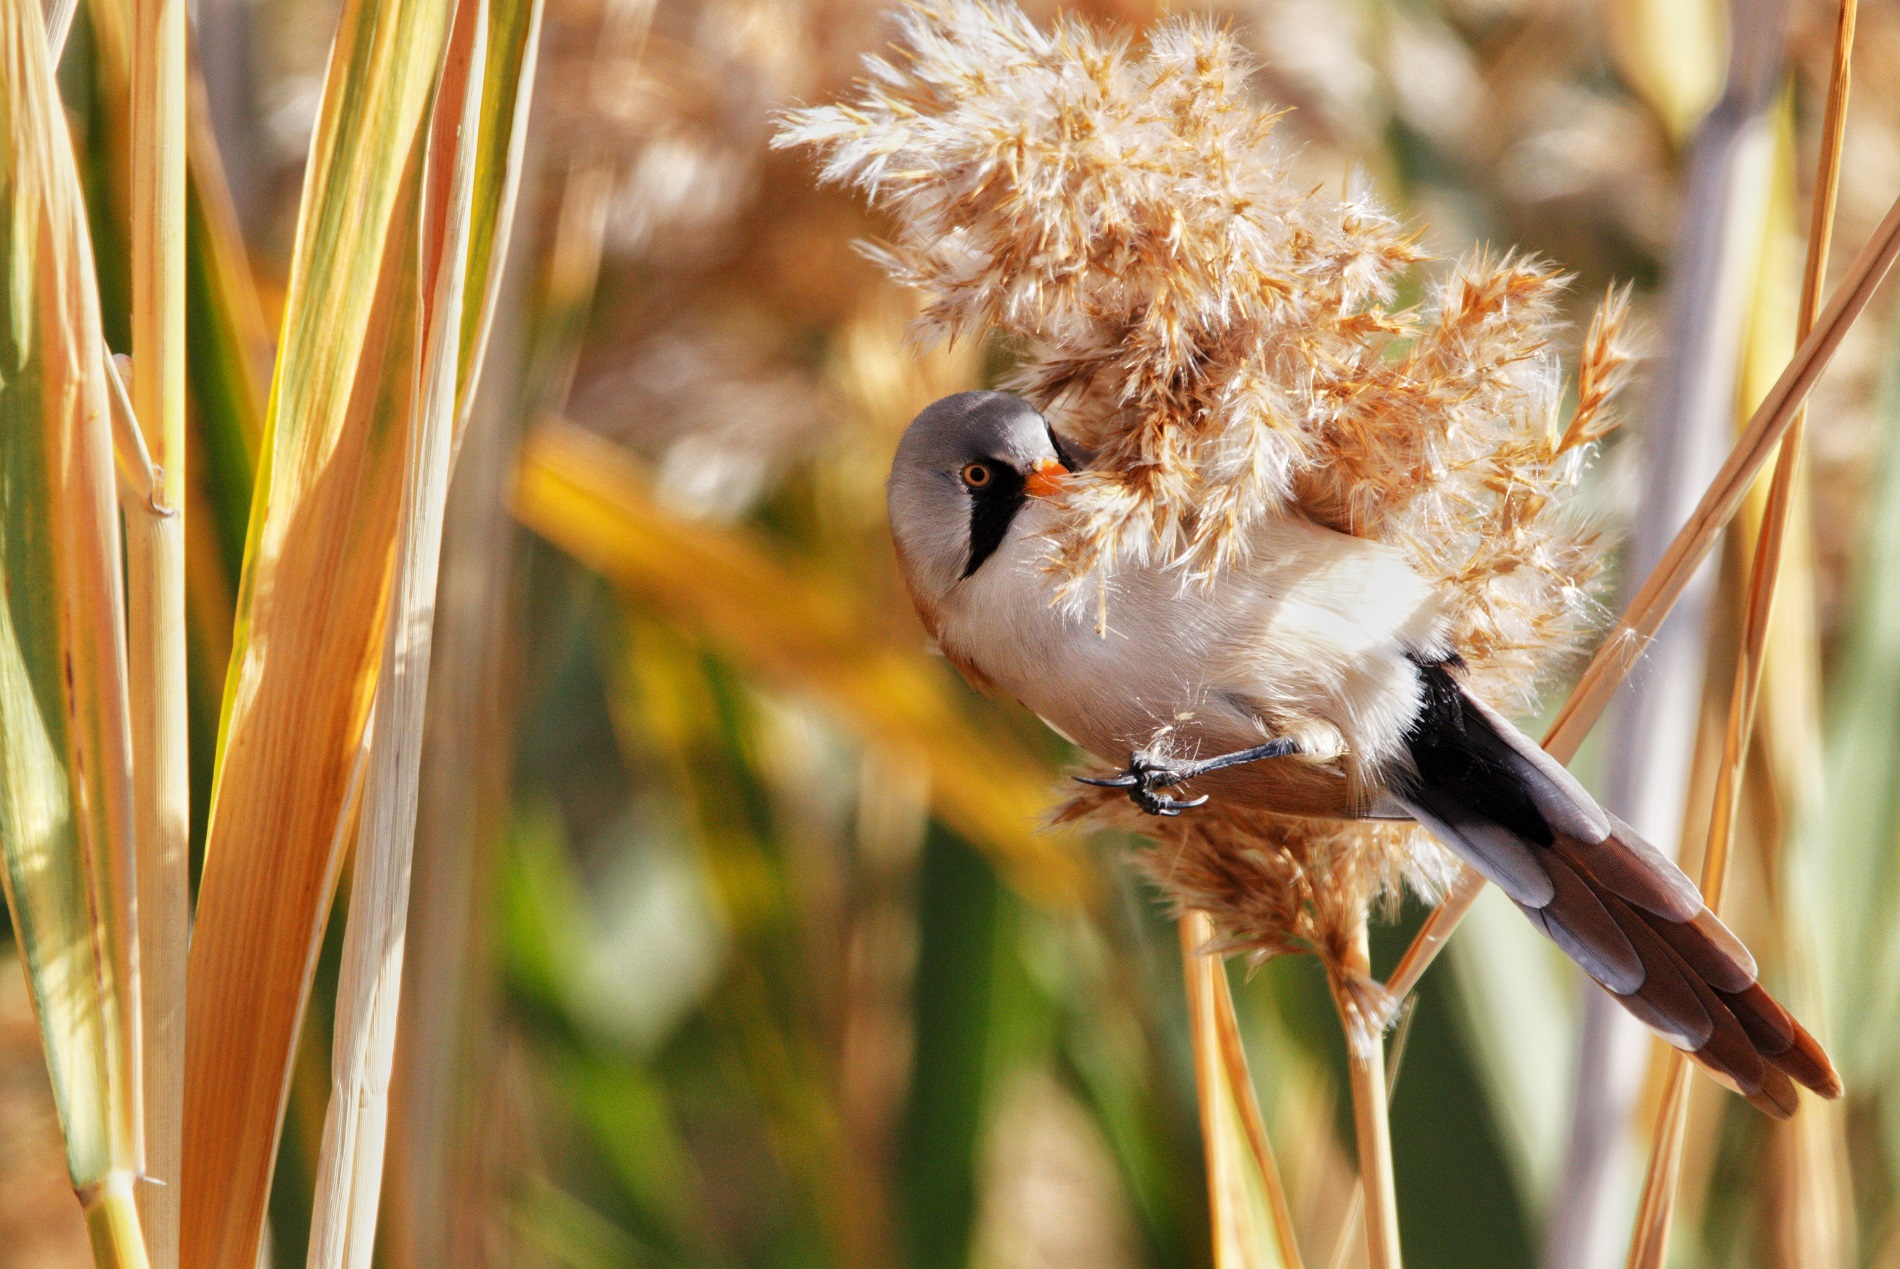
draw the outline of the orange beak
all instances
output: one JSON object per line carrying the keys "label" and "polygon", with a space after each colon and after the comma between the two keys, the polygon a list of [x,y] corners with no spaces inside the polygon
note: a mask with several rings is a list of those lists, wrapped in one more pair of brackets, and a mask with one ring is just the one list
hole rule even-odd
{"label": "orange beak", "polygon": [[1025,492],[1032,497],[1049,497],[1065,489],[1069,473],[1062,463],[1053,459],[1043,459],[1026,477],[1024,485]]}

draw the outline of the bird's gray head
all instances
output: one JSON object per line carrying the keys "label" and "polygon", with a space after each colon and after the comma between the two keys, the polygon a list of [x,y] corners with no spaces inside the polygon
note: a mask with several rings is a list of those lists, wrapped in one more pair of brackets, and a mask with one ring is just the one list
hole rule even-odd
{"label": "bird's gray head", "polygon": [[949,396],[930,405],[911,422],[899,445],[887,486],[887,504],[892,532],[916,599],[932,608],[961,580],[977,570],[1000,546],[1017,514],[1030,498],[1056,493],[1066,472],[1076,469],[1044,418],[1021,398],[1004,392],[974,391]]}

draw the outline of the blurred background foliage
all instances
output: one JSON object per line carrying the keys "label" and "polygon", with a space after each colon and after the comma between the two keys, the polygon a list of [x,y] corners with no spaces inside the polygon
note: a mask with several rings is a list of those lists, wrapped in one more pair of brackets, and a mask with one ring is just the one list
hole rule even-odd
{"label": "blurred background foliage", "polygon": [[[909,302],[852,249],[880,229],[853,198],[814,188],[805,158],[767,150],[777,110],[837,95],[886,36],[882,0],[550,0],[517,230],[486,376],[451,495],[380,1259],[388,1265],[1138,1266],[1209,1263],[1206,1189],[1175,931],[1118,837],[1032,831],[1072,755],[1016,707],[977,698],[925,651],[883,532],[882,478],[903,425],[934,397],[994,380],[1007,348],[907,346]],[[1680,235],[1689,147],[1725,75],[1727,12],[1716,0],[1232,0],[1209,10],[1246,38],[1316,187],[1362,170],[1443,255],[1482,240],[1539,252],[1575,273],[1578,321],[1607,282],[1631,278],[1656,346],[1659,295]],[[1810,1011],[1842,1059],[1850,1099],[1803,1154],[1738,1101],[1697,1086],[1674,1264],[1807,1265],[1787,1212],[1816,1157],[1852,1183],[1832,1221],[1841,1263],[1900,1266],[1900,803],[1900,590],[1900,463],[1890,461],[1900,364],[1885,304],[1852,334],[1815,399],[1801,611],[1812,616],[1827,704],[1794,761],[1821,762],[1828,798],[1804,809],[1776,803],[1775,746],[1761,745],[1734,911],[1770,968],[1792,964],[1783,881],[1811,915]],[[305,152],[337,7],[328,0],[198,0],[192,260],[194,767],[201,824],[266,372]],[[1418,994],[1391,1112],[1406,1251],[1413,1266],[1522,1266],[1544,1257],[1573,1099],[1581,978],[1489,894]],[[1354,1167],[1341,1038],[1316,965],[1292,959],[1232,972],[1242,1028],[1308,1266],[1363,1262],[1346,1230]],[[1746,378],[1771,379],[1786,358],[1834,5],[1793,4],[1773,161],[1761,171]],[[88,1264],[19,975],[0,970],[0,1264]],[[1845,261],[1900,185],[1900,11],[1874,4],[1862,16],[1839,231]],[[62,74],[84,159],[109,315],[128,194],[114,136],[113,5],[84,4]],[[276,1263],[300,1262],[324,1104],[338,928],[331,931],[296,1066],[271,1211]],[[1614,442],[1585,487],[1590,510],[1615,525],[1638,496],[1641,446]],[[1144,0],[1087,0],[1077,13],[1134,32],[1162,11]],[[1374,936],[1374,969],[1388,969],[1423,912],[1414,904]]]}

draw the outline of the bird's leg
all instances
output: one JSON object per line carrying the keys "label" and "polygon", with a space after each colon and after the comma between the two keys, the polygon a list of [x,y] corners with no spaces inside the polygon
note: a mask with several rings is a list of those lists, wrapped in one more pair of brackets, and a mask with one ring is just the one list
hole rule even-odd
{"label": "bird's leg", "polygon": [[1208,802],[1207,794],[1190,800],[1176,799],[1162,792],[1210,772],[1262,760],[1287,756],[1298,752],[1298,742],[1287,738],[1279,738],[1259,745],[1201,760],[1176,760],[1146,749],[1133,752],[1128,767],[1113,778],[1074,777],[1080,782],[1101,787],[1126,789],[1131,800],[1147,814],[1160,816],[1178,816],[1182,811]]}

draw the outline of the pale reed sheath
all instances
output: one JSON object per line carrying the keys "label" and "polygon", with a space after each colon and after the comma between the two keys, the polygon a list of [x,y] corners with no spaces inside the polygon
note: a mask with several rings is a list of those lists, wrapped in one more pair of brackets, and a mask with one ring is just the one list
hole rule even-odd
{"label": "pale reed sheath", "polygon": [[370,1269],[388,1123],[388,1098],[399,1004],[440,549],[457,414],[458,361],[488,28],[486,0],[461,0],[450,28],[423,178],[424,268],[430,297],[407,455],[375,708],[369,727],[369,757],[337,998],[332,1057],[332,1092],[322,1140],[308,1260],[312,1269]]}

